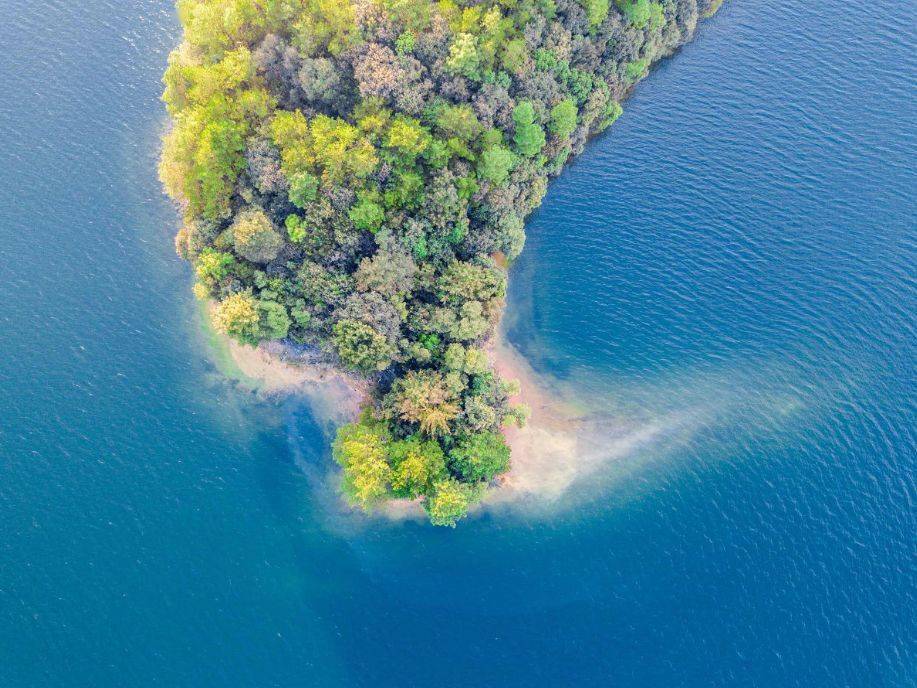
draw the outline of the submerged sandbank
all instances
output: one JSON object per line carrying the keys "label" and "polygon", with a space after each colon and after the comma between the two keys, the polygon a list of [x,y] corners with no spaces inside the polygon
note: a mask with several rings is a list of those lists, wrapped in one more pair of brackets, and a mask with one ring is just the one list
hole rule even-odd
{"label": "submerged sandbank", "polygon": [[[536,372],[522,354],[499,331],[486,346],[495,370],[503,379],[519,381],[519,391],[512,401],[529,407],[530,415],[524,427],[509,426],[504,431],[512,451],[510,468],[488,492],[481,507],[523,505],[550,505],[569,495],[581,480],[595,474],[608,461],[626,456],[657,438],[664,429],[660,423],[628,424],[594,402],[587,404],[561,381]],[[343,371],[324,360],[313,350],[279,342],[264,342],[256,347],[240,344],[208,328],[211,344],[223,373],[268,396],[299,395],[306,399],[314,416],[330,430],[357,417],[361,409],[371,399],[371,387],[367,381]],[[423,510],[418,501],[392,500],[380,506],[375,513],[390,519],[423,518]]]}
{"label": "submerged sandbank", "polygon": [[488,493],[485,504],[497,505],[517,502],[551,504],[570,494],[580,481],[593,475],[609,461],[627,456],[659,438],[668,425],[659,422],[631,423],[593,402],[588,403],[562,382],[536,372],[525,358],[499,333],[487,346],[495,369],[503,378],[518,380],[521,389],[512,402],[526,404],[530,410],[529,420],[522,428],[510,427],[504,431],[512,452],[510,470],[501,477],[499,486]]}
{"label": "submerged sandbank", "polygon": [[370,386],[365,380],[345,372],[322,359],[321,355],[312,349],[276,341],[264,342],[255,347],[239,343],[216,331],[211,324],[209,314],[212,303],[203,303],[200,312],[200,323],[214,363],[222,374],[266,396],[301,395],[307,399],[316,419],[329,426],[339,425],[355,419],[370,396]]}
{"label": "submerged sandbank", "polygon": [[302,394],[308,399],[311,407],[320,420],[339,423],[347,422],[357,417],[362,407],[369,398],[369,385],[362,380],[318,359],[313,353],[276,342],[264,342],[256,347],[240,344],[227,338],[226,346],[233,363],[244,376],[255,382],[258,390],[266,394]]}

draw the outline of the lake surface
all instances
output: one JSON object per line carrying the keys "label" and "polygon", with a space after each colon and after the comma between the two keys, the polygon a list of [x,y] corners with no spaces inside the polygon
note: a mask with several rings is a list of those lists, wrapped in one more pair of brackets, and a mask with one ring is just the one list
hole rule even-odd
{"label": "lake surface", "polygon": [[695,41],[641,84],[618,123],[564,173],[530,223],[528,247],[513,270],[508,335],[538,370],[630,428],[651,427],[650,439],[601,471],[597,486],[550,510],[485,513],[452,530],[344,518],[322,484],[329,467],[326,437],[299,400],[266,404],[221,378],[201,337],[189,270],[171,251],[176,217],[154,178],[158,139],[165,123],[158,80],[178,31],[169,0],[0,2],[0,151],[0,327],[0,686],[74,686],[913,686],[917,684],[916,289],[917,5],[886,0],[824,3],[730,0]]}

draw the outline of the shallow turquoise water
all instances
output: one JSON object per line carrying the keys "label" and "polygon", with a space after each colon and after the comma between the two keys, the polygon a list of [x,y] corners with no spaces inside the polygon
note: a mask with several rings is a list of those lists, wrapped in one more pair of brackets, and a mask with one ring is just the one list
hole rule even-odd
{"label": "shallow turquoise water", "polygon": [[528,247],[513,272],[509,336],[537,367],[625,428],[657,430],[601,474],[600,485],[552,513],[488,513],[453,531],[343,519],[322,484],[328,467],[324,437],[300,401],[266,405],[222,380],[207,359],[189,290],[190,272],[171,252],[174,213],[159,192],[153,169],[163,118],[157,82],[178,27],[166,0],[52,2],[37,6],[0,2],[0,73],[7,78],[0,100],[0,250],[3,258],[0,285],[0,686],[240,685],[392,686],[911,686],[917,683],[915,605],[915,191],[915,7],[908,3],[733,2],[702,28],[700,38],[644,81],[620,121],[560,178],[530,225]]}

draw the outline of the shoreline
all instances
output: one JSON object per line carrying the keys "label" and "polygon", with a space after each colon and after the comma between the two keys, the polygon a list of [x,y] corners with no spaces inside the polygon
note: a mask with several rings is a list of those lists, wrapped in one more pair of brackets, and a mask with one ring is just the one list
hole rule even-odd
{"label": "shoreline", "polygon": [[495,371],[505,378],[519,380],[521,390],[511,401],[529,405],[531,416],[522,428],[510,427],[503,430],[512,451],[510,470],[499,479],[499,486],[488,491],[483,506],[528,506],[535,509],[556,506],[562,501],[569,503],[571,497],[585,497],[597,474],[611,462],[625,459],[654,442],[666,433],[666,423],[660,419],[644,423],[628,417],[601,400],[590,400],[578,394],[571,384],[535,371],[529,362],[506,338],[502,329],[492,338],[488,348]]}
{"label": "shoreline", "polygon": [[[484,347],[495,373],[507,381],[517,380],[520,389],[511,399],[512,403],[526,405],[531,412],[523,428],[511,425],[502,430],[511,450],[510,468],[491,485],[483,499],[472,511],[519,506],[550,506],[569,494],[574,487],[609,460],[623,455],[656,435],[656,428],[649,427],[630,433],[613,419],[587,407],[558,381],[535,371],[529,362],[507,339],[501,326]],[[355,419],[372,396],[370,383],[318,358],[314,352],[278,342],[264,342],[256,347],[240,344],[212,330],[203,311],[205,328],[215,362],[225,375],[238,380],[266,396],[302,395],[316,419],[330,430]],[[395,521],[425,518],[425,514],[419,501],[389,500],[378,505],[371,514]]]}
{"label": "shoreline", "polygon": [[203,303],[199,311],[202,334],[213,363],[224,376],[235,380],[268,397],[301,394],[307,399],[316,419],[328,424],[339,425],[354,419],[371,396],[369,382],[318,359],[315,353],[278,342],[263,342],[255,347],[239,343],[216,331],[211,325],[209,314],[212,303]]}
{"label": "shoreline", "polygon": [[549,380],[535,371],[529,362],[507,339],[502,329],[492,337],[486,348],[495,372],[505,380],[516,380],[519,385],[519,392],[511,398],[512,403],[526,405],[531,413],[523,427],[509,426],[502,430],[511,450],[510,470],[498,478],[497,488],[490,490],[484,501],[493,503],[535,498],[551,501],[561,496],[577,477],[576,467],[567,462],[565,466],[555,461],[559,457],[574,456],[580,447],[579,433],[585,430],[586,421],[584,413],[561,394],[548,390]]}
{"label": "shoreline", "polygon": [[[170,53],[163,97],[175,126],[164,136],[159,172],[166,192],[184,208],[184,221],[176,237],[176,251],[195,266],[195,295],[220,301],[213,310],[219,329],[256,346],[226,345],[228,365],[266,394],[302,393],[326,428],[352,420],[359,437],[335,445],[352,501],[366,508],[392,493],[423,495],[433,524],[454,526],[487,479],[499,500],[538,496],[552,502],[636,431],[610,413],[605,398],[586,411],[570,385],[536,373],[506,340],[505,330],[490,334],[505,310],[509,267],[525,247],[525,220],[540,206],[552,181],[587,143],[623,115],[622,103],[654,65],[694,38],[699,12],[720,0],[688,0],[671,8],[658,3],[585,4],[576,16],[545,6],[476,7],[462,21],[486,24],[482,32],[457,26],[455,6],[433,6],[419,19],[387,6],[343,18],[318,16],[307,7],[290,8],[285,22],[273,22],[267,9],[255,7],[215,45],[194,17],[182,15],[183,43]],[[351,23],[355,38],[342,52],[320,37]],[[508,408],[508,401],[525,402],[532,416],[525,428],[502,427],[525,416]],[[399,442],[421,436],[437,448],[432,458]],[[229,114],[205,105],[215,97],[244,104]],[[501,381],[515,378],[525,383],[512,400]],[[489,349],[495,375],[486,374],[479,346]],[[378,425],[357,412],[369,402],[375,406]],[[285,70],[302,78],[280,78],[274,66],[282,59]],[[214,141],[230,138],[232,144],[213,154]],[[312,59],[326,60],[316,73]]]}
{"label": "shoreline", "polygon": [[227,338],[225,344],[230,358],[241,375],[256,383],[257,389],[266,395],[302,394],[307,397],[313,412],[321,421],[338,423],[349,422],[357,417],[370,397],[370,386],[366,381],[345,372],[330,364],[318,361],[307,354],[301,354],[291,347],[278,342],[262,343],[256,347],[240,344]]}

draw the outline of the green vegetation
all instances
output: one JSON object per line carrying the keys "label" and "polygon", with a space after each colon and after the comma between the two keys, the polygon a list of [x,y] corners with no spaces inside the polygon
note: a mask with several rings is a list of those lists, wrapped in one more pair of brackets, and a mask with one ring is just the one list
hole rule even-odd
{"label": "green vegetation", "polygon": [[549,179],[596,134],[622,114],[619,102],[653,62],[691,38],[698,16],[714,9],[716,0],[485,0],[478,4],[462,0],[178,0],[185,39],[169,58],[164,99],[175,124],[164,140],[160,174],[166,190],[183,208],[184,222],[175,242],[179,253],[194,264],[198,297],[216,302],[211,314],[215,329],[247,344],[278,338],[315,347],[338,364],[373,381],[375,398],[360,419],[340,429],[332,451],[343,472],[343,492],[353,504],[368,509],[389,498],[420,499],[434,524],[453,526],[510,465],[510,453],[500,429],[525,417],[509,403],[514,388],[493,372],[483,347],[500,318],[506,286],[506,265],[522,251],[524,218],[541,203]]}
{"label": "green vegetation", "polygon": [[723,0],[709,0],[705,9],[702,9],[701,16],[703,18],[709,18],[713,16],[718,10],[721,7]]}
{"label": "green vegetation", "polygon": [[617,0],[618,5],[629,23],[639,29],[649,28],[651,30],[657,30],[665,25],[665,21],[664,9],[662,3],[645,0]]}

